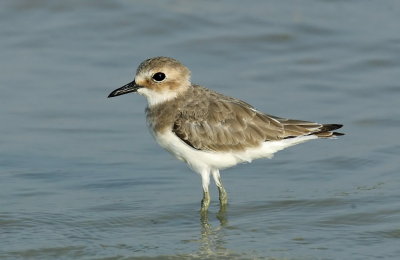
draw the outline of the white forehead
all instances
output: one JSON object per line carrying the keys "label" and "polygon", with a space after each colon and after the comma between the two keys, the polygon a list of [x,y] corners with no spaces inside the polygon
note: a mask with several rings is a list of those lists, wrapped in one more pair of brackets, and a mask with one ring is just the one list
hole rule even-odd
{"label": "white forehead", "polygon": [[135,81],[138,82],[142,82],[151,77],[154,73],[150,71],[142,71],[138,72],[135,76]]}

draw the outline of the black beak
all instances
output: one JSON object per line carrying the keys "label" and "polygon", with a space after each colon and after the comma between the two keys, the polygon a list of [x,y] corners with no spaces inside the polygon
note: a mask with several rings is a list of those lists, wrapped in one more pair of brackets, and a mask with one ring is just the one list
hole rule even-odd
{"label": "black beak", "polygon": [[108,96],[108,98],[117,96],[125,94],[132,92],[137,92],[137,91],[141,86],[138,85],[134,82],[136,81],[133,81],[111,92]]}

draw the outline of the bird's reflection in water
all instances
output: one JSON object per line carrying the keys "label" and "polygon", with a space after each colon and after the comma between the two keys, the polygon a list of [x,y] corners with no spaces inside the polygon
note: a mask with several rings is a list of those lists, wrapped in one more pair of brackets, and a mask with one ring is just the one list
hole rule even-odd
{"label": "bird's reflection in water", "polygon": [[217,256],[226,256],[231,254],[225,245],[226,243],[224,239],[224,227],[226,227],[228,223],[227,214],[227,206],[225,205],[220,207],[220,209],[215,217],[219,220],[219,224],[217,227],[213,227],[209,222],[209,212],[201,212],[200,215],[201,232],[200,241],[199,254],[204,257]]}

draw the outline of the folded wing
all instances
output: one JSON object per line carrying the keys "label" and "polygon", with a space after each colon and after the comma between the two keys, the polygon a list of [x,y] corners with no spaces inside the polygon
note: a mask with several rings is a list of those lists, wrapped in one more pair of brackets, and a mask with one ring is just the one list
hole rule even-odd
{"label": "folded wing", "polygon": [[330,131],[340,128],[343,125],[333,124],[326,125],[305,121],[281,118],[261,113],[248,104],[243,101],[221,95],[217,93],[212,93],[211,97],[190,102],[178,113],[173,126],[173,132],[182,140],[189,145],[198,150],[217,151],[244,150],[247,148],[259,146],[262,142],[279,140],[301,136],[314,134],[320,137],[330,137],[342,134]]}

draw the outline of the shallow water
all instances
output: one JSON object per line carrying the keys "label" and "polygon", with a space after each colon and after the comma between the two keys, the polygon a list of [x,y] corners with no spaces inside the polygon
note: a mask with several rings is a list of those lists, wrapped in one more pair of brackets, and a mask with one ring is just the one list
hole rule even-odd
{"label": "shallow water", "polygon": [[[254,1],[250,3],[224,0],[220,1],[86,1],[15,0],[0,2],[0,84],[1,88],[0,103],[0,259],[384,259],[397,259],[399,254],[400,222],[399,131],[400,119],[400,44],[399,25],[400,3],[394,0],[378,1]],[[158,147],[147,130],[143,111],[146,104],[143,97],[131,95],[113,99],[105,98],[112,90],[132,80],[135,68],[143,59],[159,55],[175,57],[191,68],[194,82],[249,102],[260,110],[279,116],[330,123],[343,123],[346,135],[335,140],[311,141],[280,152],[271,160],[260,160],[223,171],[222,176],[231,202],[225,212],[219,212],[216,188],[211,185],[212,201],[208,218],[201,218],[198,211],[202,194],[199,177]]]}

